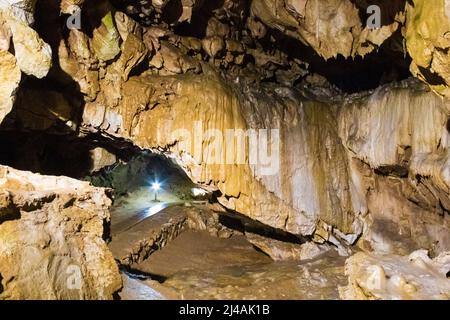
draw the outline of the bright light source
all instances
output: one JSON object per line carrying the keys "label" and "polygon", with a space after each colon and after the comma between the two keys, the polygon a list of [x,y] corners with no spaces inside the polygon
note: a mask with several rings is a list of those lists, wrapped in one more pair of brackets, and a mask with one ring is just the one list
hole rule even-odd
{"label": "bright light source", "polygon": [[161,186],[162,185],[158,182],[154,182],[153,184],[152,182],[152,188],[155,192],[156,191],[160,190]]}
{"label": "bright light source", "polygon": [[192,194],[196,197],[201,196],[205,196],[207,193],[207,191],[203,189],[199,188],[192,188]]}
{"label": "bright light source", "polygon": [[153,189],[154,193],[154,202],[159,202],[158,197],[158,192],[161,188],[161,183],[157,181],[155,181],[154,183],[153,181],[151,188]]}

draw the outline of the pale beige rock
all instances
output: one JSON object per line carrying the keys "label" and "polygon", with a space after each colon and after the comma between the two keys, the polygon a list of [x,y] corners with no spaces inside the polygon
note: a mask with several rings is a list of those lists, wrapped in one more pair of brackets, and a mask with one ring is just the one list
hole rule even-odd
{"label": "pale beige rock", "polygon": [[100,147],[99,147],[92,149],[90,152],[92,161],[91,172],[96,172],[104,168],[112,165],[116,163],[117,159],[115,155]]}
{"label": "pale beige rock", "polygon": [[318,257],[331,249],[329,245],[321,245],[311,242],[306,242],[302,244],[298,243],[293,243],[272,239],[253,233],[246,232],[245,235],[248,241],[272,258],[275,261],[297,260],[299,261],[313,259]]}
{"label": "pale beige rock", "polygon": [[142,34],[142,30],[136,21],[135,21],[122,12],[118,11],[114,13],[114,19],[116,24],[117,30],[119,33],[122,40],[122,41],[126,41],[128,36],[130,33],[138,36]]}
{"label": "pale beige rock", "polygon": [[0,50],[3,51],[9,51],[11,43],[11,40],[12,36],[11,31],[5,19],[0,19]]}
{"label": "pale beige rock", "polygon": [[28,75],[32,75],[38,78],[44,78],[48,73],[52,64],[52,51],[50,46],[41,39],[36,31],[31,28],[26,24],[15,17],[6,13],[5,17],[11,30],[17,64],[22,71],[23,72]]}
{"label": "pale beige rock", "polygon": [[389,255],[358,253],[353,256],[346,261],[345,273],[349,278],[349,284],[345,287],[340,287],[340,294],[341,298],[351,300],[355,299],[360,300],[374,299],[393,300],[410,300],[439,299],[446,300],[450,299],[450,280],[446,278],[446,274],[450,268],[450,256],[448,252],[442,254],[434,259],[429,258],[426,251],[415,251],[408,257]]}
{"label": "pale beige rock", "polygon": [[[147,56],[148,50],[145,45],[138,37],[131,33],[130,33],[122,44],[120,57],[117,60],[117,61],[110,65],[105,76],[105,84],[111,83],[114,88],[113,90],[107,90],[104,85],[101,89],[106,92],[106,94],[116,95],[120,95],[120,91],[115,88],[119,82],[128,80],[129,75],[131,71],[141,63],[142,63]],[[117,96],[117,99],[120,99],[120,96]]]}
{"label": "pale beige rock", "polygon": [[16,17],[20,20],[30,26],[34,21],[34,8],[37,0],[2,0],[0,3],[0,10],[6,10],[12,13]]}
{"label": "pale beige rock", "polygon": [[[413,82],[405,82],[401,85],[382,87],[369,96],[351,100],[342,106],[339,116],[339,128],[341,137],[352,158],[359,159],[371,167],[366,169],[354,163],[355,168],[354,175],[360,183],[356,192],[360,194],[360,205],[362,212],[370,212],[370,216],[366,219],[367,231],[365,239],[370,242],[369,246],[363,245],[364,248],[381,252],[393,252],[404,254],[418,248],[426,248],[438,252],[447,251],[450,245],[449,218],[444,212],[449,209],[448,150],[449,133],[446,127],[450,104]],[[392,177],[373,176],[373,168]]]}
{"label": "pale beige rock", "polygon": [[161,47],[161,55],[163,59],[164,63],[163,64],[166,70],[167,69],[170,73],[175,74],[181,74],[182,72],[181,64],[179,59],[180,59],[181,54],[179,50],[175,47],[170,44],[162,42]]}
{"label": "pale beige rock", "polygon": [[[322,102],[305,100],[289,89],[281,90],[240,88],[246,92],[244,99],[217,77],[212,74],[198,76],[157,77],[153,76],[133,77],[123,84],[122,99],[114,113],[114,124],[105,119],[103,127],[111,134],[129,139],[141,147],[165,154],[175,159],[195,183],[199,183],[209,190],[220,190],[222,195],[218,200],[222,205],[266,224],[295,234],[314,235],[315,241],[328,241],[340,247],[340,242],[352,245],[366,229],[359,244],[366,249],[402,253],[422,247],[439,252],[449,249],[449,215],[439,214],[448,203],[445,164],[447,145],[446,116],[447,104],[413,82],[406,82],[398,86],[386,86],[371,94],[353,97],[343,102]],[[211,162],[208,146],[214,148],[214,142],[200,136],[198,141],[204,145],[203,153],[197,154],[192,141],[176,135],[184,128],[194,139],[199,124],[204,132],[208,129],[216,129],[222,132],[230,128],[241,130],[279,128],[282,139],[275,160],[279,165],[272,174],[264,174],[265,165],[226,164],[226,154],[235,154],[229,144],[216,150],[220,163]],[[392,167],[412,173],[411,178],[398,177],[401,188],[385,192],[374,170],[386,170]],[[377,244],[379,237],[367,230],[385,220],[390,221],[394,229],[402,230],[402,236],[382,228],[382,243]],[[86,125],[95,130],[95,121],[91,123],[86,115]],[[361,160],[371,165],[367,169],[357,163]],[[389,202],[385,199],[390,193],[398,195]],[[405,245],[396,246],[399,236]],[[423,193],[426,188],[433,188],[433,192]],[[412,242],[404,240],[413,235]],[[416,174],[427,179],[416,178]]]}
{"label": "pale beige rock", "polygon": [[20,212],[19,210],[14,203],[12,198],[12,194],[9,191],[5,190],[0,190],[0,221],[5,221],[11,219],[17,218]]}
{"label": "pale beige rock", "polygon": [[224,49],[225,45],[223,38],[216,36],[214,36],[209,38],[205,38],[202,42],[202,44],[203,48],[210,57],[214,58],[220,51]]}
{"label": "pale beige rock", "polygon": [[[305,79],[314,87],[309,91],[293,89],[293,84],[308,73],[299,62],[280,50],[264,51],[256,40],[266,35],[269,27],[302,41],[325,57],[365,55],[376,48],[395,31],[403,20],[402,2],[396,1],[386,8],[392,19],[382,29],[374,31],[362,28],[360,13],[365,4],[361,1],[338,0],[320,1],[265,1],[252,2],[252,18],[245,23],[251,30],[240,39],[227,19],[239,19],[243,6],[241,2],[226,1],[207,22],[204,38],[182,37],[162,25],[148,27],[142,32],[134,21],[120,13],[103,15],[92,40],[87,33],[71,30],[67,41],[60,41],[58,56],[60,66],[79,86],[85,100],[82,129],[129,141],[138,147],[171,156],[186,172],[192,180],[210,191],[220,191],[219,202],[228,209],[235,210],[270,226],[296,234],[313,236],[314,241],[353,244],[363,234],[358,245],[367,249],[403,253],[421,247],[440,252],[448,247],[448,215],[442,213],[450,208],[447,167],[448,139],[445,128],[448,109],[447,104],[423,89],[411,84],[385,87],[368,94],[348,97],[342,102],[337,91],[321,89],[328,83],[322,78],[311,76]],[[280,136],[280,149],[275,152],[275,174],[265,174],[268,166],[250,164],[247,156],[240,164],[226,164],[226,156],[235,154],[232,146],[217,149],[217,155],[206,152],[196,155],[195,147],[172,135],[177,129],[185,129],[193,135],[197,121],[201,120],[204,130],[257,130],[278,129]],[[200,137],[198,145],[214,148],[215,142],[211,137]],[[377,227],[386,220],[394,226],[380,233]],[[397,235],[403,240],[410,235],[414,240],[398,247]],[[259,83],[263,73],[266,80],[276,76],[278,83]],[[138,19],[142,5],[134,4],[133,17]],[[227,76],[223,78],[211,67],[212,63]],[[253,74],[241,76],[246,67],[253,68]],[[165,12],[165,3],[158,3],[156,11]],[[201,2],[183,2],[183,6],[199,6]],[[401,235],[390,232],[397,227],[402,231]],[[315,10],[317,4],[322,10],[319,16]],[[222,160],[219,164],[210,163],[215,158]],[[239,77],[230,76],[238,68]],[[397,195],[388,202],[389,193]],[[242,69],[234,64],[243,63]]]}
{"label": "pale beige rock", "polygon": [[0,299],[110,299],[121,287],[121,280],[118,268],[104,240],[104,225],[110,221],[109,208],[111,201],[106,195],[104,189],[91,187],[88,183],[62,177],[43,176],[28,172],[24,172],[0,166],[1,212],[12,205],[20,213],[5,221],[3,215],[0,215],[0,271],[1,276]]}
{"label": "pale beige rock", "polygon": [[65,41],[59,41],[58,52],[59,65],[62,71],[70,76],[80,87],[80,91],[85,97],[86,101],[93,101],[97,96],[100,89],[98,68],[92,67],[94,54],[89,48],[90,39],[85,34],[75,30],[71,30],[70,32],[68,45]]}
{"label": "pale beige rock", "polygon": [[16,58],[13,55],[6,51],[0,51],[0,124],[4,118],[11,110],[13,106],[16,91],[18,88],[21,78],[21,72],[17,64]]}
{"label": "pale beige rock", "polygon": [[[167,84],[161,88],[158,84],[163,78],[135,78],[123,84],[123,98],[118,110],[122,120],[119,130],[110,131],[131,139],[138,145],[148,148],[154,148],[172,145],[175,138],[172,134],[176,129],[185,128],[192,131],[195,120],[204,120],[204,127],[219,128],[232,127],[246,129],[243,117],[239,115],[237,97],[225,86],[215,78],[194,77],[179,81],[174,78],[168,80]],[[185,151],[193,154],[192,150],[181,143],[174,146],[170,153],[176,156],[178,163],[183,166],[194,181],[203,184],[221,188],[225,194],[231,197],[227,200],[225,196],[221,199],[228,206],[241,212],[262,220],[273,226],[285,228],[287,215],[295,212],[273,196],[262,195],[263,187],[261,183],[249,178],[252,174],[249,165],[200,165],[182,160]],[[300,220],[296,222],[292,221],[289,226],[294,232],[303,229],[307,233],[314,230],[314,222],[307,219]],[[171,108],[159,107],[152,110],[143,110],[142,106],[152,104],[152,100],[161,104],[166,102],[157,98],[160,93],[163,99],[171,99]],[[211,113],[211,107],[216,107],[217,112],[224,115],[224,119],[217,118],[216,122],[201,118]],[[258,211],[253,211],[251,202],[261,200]],[[209,110],[203,113],[189,105],[197,105]],[[165,93],[169,87],[177,92],[175,96]],[[280,211],[279,215],[264,215],[263,212],[274,212],[274,210]],[[192,95],[193,91],[202,95]],[[216,91],[216,96],[210,93]],[[171,122],[165,121],[172,118]],[[206,91],[205,86],[210,87]],[[201,157],[207,157],[206,153]]]}
{"label": "pale beige rock", "polygon": [[[57,63],[51,77],[69,91],[67,84],[74,85],[85,101],[68,101],[61,93],[48,90],[40,92],[24,86],[13,114],[25,129],[48,130],[62,123],[74,133],[83,109],[81,133],[93,132],[105,135],[112,144],[127,142],[135,146],[168,156],[181,166],[193,181],[209,191],[217,191],[219,204],[270,226],[297,235],[303,235],[326,247],[331,243],[344,255],[351,244],[366,250],[380,253],[405,255],[419,248],[426,248],[434,255],[450,250],[450,189],[448,116],[450,104],[412,81],[382,87],[372,92],[343,97],[324,77],[309,74],[308,66],[289,52],[278,50],[274,32],[287,41],[300,41],[324,58],[365,56],[392,40],[398,41],[400,53],[403,39],[413,62],[411,71],[440,95],[449,96],[448,18],[450,1],[408,1],[406,21],[403,1],[378,1],[383,11],[383,28],[370,31],[361,19],[368,2],[360,0],[254,0],[250,2],[227,0],[205,21],[205,30],[198,30],[199,38],[181,36],[171,28],[191,19],[205,1],[181,0],[182,10],[169,27],[156,21],[171,8],[166,1],[153,1],[151,6],[135,2],[126,10],[133,18],[112,9],[110,1],[89,2],[93,35],[85,30],[71,30],[52,39]],[[47,46],[29,26],[32,1],[10,1],[1,4],[19,3],[18,11],[3,10],[4,22],[0,24],[0,99],[0,120],[11,111],[15,91],[20,81],[20,71],[43,78],[50,68],[51,56]],[[193,136],[200,120],[203,131],[224,132],[228,129],[243,130],[279,130],[279,149],[273,152],[275,169],[271,172],[267,164],[252,164],[246,150],[243,162],[233,164],[227,163],[227,156],[235,156],[238,142],[216,148],[217,138],[201,135],[196,142],[173,134],[181,129]],[[276,259],[313,257],[321,251],[315,243],[292,246],[263,239],[252,240]],[[0,193],[0,227],[18,222],[17,212],[23,209],[16,201],[14,192],[3,189]],[[97,149],[94,153],[94,169],[113,163],[113,156]],[[60,13],[71,14],[74,5],[82,5],[84,0],[62,0]],[[29,242],[41,243],[38,237],[48,237],[40,228]],[[196,217],[192,223],[208,229],[203,217]],[[388,274],[384,266],[370,268],[377,275]],[[408,292],[413,287],[405,286],[400,276],[394,282]],[[80,242],[76,242],[73,250],[89,250]],[[16,60],[9,52],[13,36]],[[300,89],[299,80],[310,85],[312,89]],[[98,247],[88,253],[95,257]],[[205,148],[198,154],[198,145]],[[248,8],[251,16],[246,20]],[[249,146],[258,144],[250,140]]]}
{"label": "pale beige rock", "polygon": [[81,8],[85,0],[62,0],[60,4],[61,12],[64,13],[69,14],[73,14],[76,7]]}
{"label": "pale beige rock", "polygon": [[93,127],[97,128],[101,126],[105,118],[105,107],[102,105],[94,103],[87,103],[84,108],[83,117],[83,121],[87,123],[90,123]]}

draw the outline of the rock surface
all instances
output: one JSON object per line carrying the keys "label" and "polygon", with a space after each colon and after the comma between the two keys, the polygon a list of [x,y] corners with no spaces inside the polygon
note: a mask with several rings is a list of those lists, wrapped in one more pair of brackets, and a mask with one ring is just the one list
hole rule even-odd
{"label": "rock surface", "polygon": [[[136,146],[169,156],[182,167],[193,181],[212,191],[220,191],[219,202],[226,207],[269,225],[298,235],[311,236],[318,242],[353,243],[371,225],[389,213],[376,205],[382,202],[372,183],[382,179],[378,173],[390,174],[397,169],[403,172],[398,179],[401,190],[396,208],[415,206],[438,231],[431,242],[423,240],[431,233],[424,228],[414,229],[421,246],[430,249],[435,240],[439,241],[437,252],[448,247],[448,215],[444,214],[447,205],[445,176],[438,172],[447,151],[445,129],[447,104],[413,84],[410,90],[389,86],[368,95],[346,99],[330,99],[330,95],[342,95],[320,80],[308,88],[289,88],[279,84],[255,84],[254,74],[277,70],[280,79],[289,78],[292,74],[281,75],[279,69],[288,68],[298,75],[303,74],[302,64],[280,52],[270,54],[256,44],[257,49],[245,48],[246,41],[238,41],[229,36],[233,31],[216,16],[208,21],[204,37],[180,36],[159,21],[154,12],[164,12],[166,5],[156,6],[145,15],[155,19],[149,24],[143,23],[142,10],[135,2],[137,10],[124,10],[137,20],[115,11],[106,0],[96,7],[86,7],[86,15],[99,22],[91,36],[82,30],[70,30],[67,42],[63,41],[62,30],[54,29],[51,42],[61,70],[55,69],[52,78],[59,80],[62,71],[76,82],[86,102],[80,126],[83,132],[99,134],[118,140],[125,139]],[[274,129],[273,145],[278,148],[268,164],[252,163],[247,149],[241,164],[226,158],[235,154],[230,144],[216,150],[217,141],[210,137],[195,137],[199,125],[203,131],[210,129],[224,134],[227,129],[233,129],[235,133],[256,130],[269,142],[270,130]],[[362,3],[355,5],[347,1],[326,1],[328,10],[340,5],[336,17],[357,17],[354,13],[364,7]],[[251,16],[269,17],[275,5],[266,1],[252,4]],[[221,13],[228,19],[235,19],[243,9],[236,2]],[[255,58],[255,65],[238,66],[245,51]],[[393,22],[397,13],[402,12],[402,2],[390,7]],[[430,182],[434,191],[416,200]],[[297,2],[290,4],[289,14],[303,7]],[[386,111],[395,103],[398,117],[393,117]],[[175,136],[181,133],[190,133],[192,140]],[[307,1],[305,9],[309,13],[315,1]],[[388,220],[403,224],[405,220],[389,216]],[[199,1],[191,10],[206,10]],[[333,33],[331,29],[320,35],[326,38]],[[409,99],[411,107],[405,109],[404,98]],[[266,18],[276,27],[279,20]],[[353,55],[359,50],[352,48],[347,55]],[[287,12],[285,8],[276,12],[281,15]],[[324,49],[324,56],[335,54]],[[426,106],[428,100],[433,102],[432,106]],[[409,221],[406,230],[412,230]],[[416,247],[400,249],[411,251]],[[353,20],[354,26],[362,22]]]}
{"label": "rock surface", "polygon": [[[449,103],[415,80],[403,80],[412,74],[444,98],[449,98],[450,76],[448,62],[449,0],[373,1],[381,10],[381,26],[375,29],[369,25],[368,1],[358,0],[226,0],[219,3],[207,1],[65,0],[60,3],[51,0],[33,1],[8,0],[0,4],[0,119],[4,130],[52,132],[63,136],[68,134],[109,146],[119,154],[131,149],[145,150],[165,156],[184,170],[193,183],[213,193],[222,206],[278,230],[327,247],[334,246],[347,255],[354,244],[367,252],[406,255],[422,247],[435,256],[450,249]],[[93,148],[94,170],[115,163],[119,156]],[[295,248],[284,248],[279,255],[271,249],[283,247],[257,239],[276,259],[304,255]],[[68,29],[63,20],[77,11],[75,5],[82,9],[83,22],[80,28]],[[9,219],[16,216],[7,193],[0,198],[5,204],[0,216]],[[355,94],[345,93],[358,91],[360,81],[353,73],[370,83],[362,87],[375,89]],[[405,73],[405,65],[410,66],[411,74]]]}
{"label": "rock surface", "polygon": [[52,63],[52,52],[50,46],[43,41],[36,32],[29,25],[34,22],[33,14],[34,12],[35,0],[8,0],[0,2],[0,75],[1,79],[0,100],[0,124],[6,115],[11,111],[15,97],[21,78],[21,71],[28,75],[32,75],[38,78],[44,78],[48,73]]}
{"label": "rock surface", "polygon": [[[254,50],[230,36],[233,28],[215,16],[207,22],[204,37],[180,36],[152,13],[167,10],[163,4],[147,14],[154,19],[150,24],[143,23],[139,5],[134,14],[124,10],[138,21],[118,12],[105,0],[95,6],[86,6],[86,15],[97,22],[91,36],[83,30],[71,30],[65,42],[62,30],[56,29],[47,35],[58,62],[50,78],[60,82],[63,73],[75,81],[85,101],[80,127],[84,133],[101,134],[109,139],[126,140],[138,147],[168,156],[184,169],[191,179],[208,190],[220,192],[219,201],[224,206],[271,226],[297,235],[310,236],[317,242],[353,244],[365,232],[360,244],[364,247],[389,247],[385,250],[408,252],[421,247],[440,252],[448,247],[447,183],[445,177],[447,104],[415,84],[409,89],[402,89],[402,85],[385,87],[371,94],[333,99],[331,95],[343,96],[331,86],[318,82],[308,88],[291,88],[275,83],[255,83],[254,74],[288,67],[293,73],[302,74],[302,63],[275,50],[272,55],[256,42]],[[204,135],[204,131],[225,134],[227,129],[246,133],[256,130],[263,142],[276,149],[272,154],[269,149],[265,158],[258,154],[258,162],[253,164],[249,150],[243,151],[243,159],[234,159],[239,143],[235,141],[215,148],[221,140]],[[275,3],[262,1],[252,3],[249,19],[260,15],[258,22],[287,31],[279,26],[280,16],[285,15],[284,23],[298,19],[302,12],[295,19],[285,16],[303,8],[299,1],[284,7],[284,1],[280,2],[279,17],[272,17]],[[400,249],[394,244],[375,244],[376,232],[367,231],[385,218],[395,225],[402,225],[402,234],[416,234],[414,242]],[[399,202],[392,205],[396,210],[401,206],[407,220],[398,218],[379,206],[384,196],[376,186],[382,173],[397,179]],[[342,1],[327,1],[326,9],[340,8],[332,19],[355,19],[350,25],[363,24],[355,17],[364,4]],[[243,9],[236,3],[223,9],[223,17],[234,20]],[[414,227],[412,219],[419,215],[407,215],[412,206],[425,221],[426,227]],[[247,51],[255,58],[255,65],[239,66],[240,56]],[[395,21],[396,13],[402,13],[402,2],[395,3],[389,16]],[[19,116],[20,123],[33,128],[34,118]],[[73,119],[62,111],[54,110],[60,116],[55,121]],[[312,14],[315,2],[307,0],[305,12]],[[208,9],[199,2],[191,7],[193,11]],[[335,30],[331,29],[319,35],[328,38]],[[297,33],[301,35],[307,26],[300,25]],[[347,55],[355,55],[358,49],[352,48]],[[336,26],[348,31],[348,24]],[[324,49],[323,56],[335,54]],[[395,117],[386,110],[396,109]],[[305,41],[320,52],[311,41]],[[410,103],[405,109],[405,98]]]}
{"label": "rock surface", "polygon": [[62,177],[43,176],[0,166],[0,241],[0,299],[112,299],[115,293],[120,289],[122,284],[118,268],[104,240],[104,225],[108,223],[110,218],[108,209],[112,202],[106,195],[104,189],[91,187],[88,183]]}
{"label": "rock surface", "polygon": [[[380,221],[391,221],[394,226],[390,242],[414,234],[412,247],[405,250],[425,248],[441,251],[449,248],[449,219],[446,213],[448,184],[445,172],[448,135],[446,127],[448,104],[412,81],[398,86],[387,86],[365,96],[355,96],[342,102],[305,100],[299,92],[291,89],[277,90],[262,87],[258,90],[242,88],[245,99],[231,87],[225,85],[215,75],[188,77],[135,77],[124,83],[123,97],[117,108],[105,111],[104,122],[98,129],[108,128],[109,134],[127,138],[139,146],[170,156],[183,168],[193,181],[213,190],[218,188],[223,195],[218,200],[226,207],[239,212],[273,227],[304,236],[314,236],[317,241],[343,241],[350,245],[369,227]],[[228,128],[244,130],[277,128],[280,132],[280,147],[274,161],[280,161],[274,175],[263,175],[261,166],[251,166],[248,161],[242,164],[226,164],[226,156],[230,149],[229,145],[220,146],[218,163],[208,163],[212,142],[206,137],[197,137],[205,148],[198,161],[195,157],[194,143],[190,140],[181,141],[177,134],[184,128],[194,138],[199,125],[205,130],[216,129],[223,133]],[[389,179],[398,196],[392,206],[386,208],[388,193],[383,194],[381,184]],[[115,114],[109,119],[118,119],[116,128],[106,121],[108,112]],[[142,110],[140,106],[156,103],[158,107]],[[92,129],[89,118],[85,117],[86,124]],[[211,111],[218,116],[210,118]],[[164,92],[171,92],[168,99]],[[205,94],[193,94],[204,90]],[[424,192],[432,187],[433,192]],[[418,215],[423,222],[417,222]],[[388,245],[395,251],[395,245]],[[400,226],[401,232],[394,231]]]}
{"label": "rock surface", "polygon": [[448,252],[444,253],[433,259],[428,258],[427,250],[420,250],[410,254],[409,257],[404,257],[389,255],[381,255],[360,253],[356,254],[347,260],[345,271],[349,278],[349,285],[340,289],[341,298],[346,299],[371,300],[375,299],[394,300],[416,300],[431,299],[448,300],[450,297],[450,280],[448,280],[446,275],[450,267],[450,256]]}
{"label": "rock surface", "polygon": [[4,118],[12,109],[15,98],[15,93],[19,85],[21,77],[21,73],[19,68],[18,68],[16,59],[13,55],[6,51],[0,51],[0,80],[1,84],[0,89],[0,123]]}
{"label": "rock surface", "polygon": [[[388,6],[379,1],[377,3],[385,9],[383,13],[384,24],[373,30],[366,22],[361,20],[361,13],[364,8],[359,8],[355,1],[343,0],[288,0],[280,1],[264,0],[260,1],[254,0],[251,5],[251,13],[269,27],[281,31],[292,38],[296,38],[305,43],[326,59],[340,55],[347,57],[359,55],[363,56],[377,48],[397,30],[404,20],[404,15],[401,11],[397,12],[403,1],[391,1]],[[356,1],[360,6],[363,1]]]}
{"label": "rock surface", "polygon": [[322,255],[332,249],[326,245],[322,246],[314,243],[315,242],[308,242],[300,244],[296,243],[291,243],[284,241],[272,239],[252,233],[245,233],[247,240],[263,252],[269,256],[275,261],[298,260],[297,261],[314,259]]}
{"label": "rock surface", "polygon": [[112,240],[108,246],[116,259],[120,262],[122,266],[129,267],[142,262],[174,240],[181,234],[187,230],[191,230],[206,231],[210,234],[216,237],[229,237],[234,233],[218,223],[219,216],[210,210],[173,204],[169,205],[162,203],[160,206],[156,205],[152,208],[144,210],[148,213],[141,222],[138,221],[130,225],[128,220],[123,228],[120,223],[112,226]]}
{"label": "rock surface", "polygon": [[52,52],[50,46],[40,38],[37,32],[14,16],[8,15],[7,12],[6,17],[7,23],[11,31],[15,54],[19,68],[26,74],[41,78],[45,77],[49,72],[52,62]]}
{"label": "rock surface", "polygon": [[422,0],[415,0],[407,5],[406,44],[408,51],[412,58],[411,71],[417,77],[430,84],[432,89],[443,96],[450,97],[450,90],[449,55],[447,50],[450,46],[450,40],[448,36],[450,29],[450,2],[447,0],[441,0],[434,2]]}

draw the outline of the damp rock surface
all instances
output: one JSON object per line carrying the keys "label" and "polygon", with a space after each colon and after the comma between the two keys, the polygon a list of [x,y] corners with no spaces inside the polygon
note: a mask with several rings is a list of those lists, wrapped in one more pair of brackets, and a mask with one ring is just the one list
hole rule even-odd
{"label": "damp rock surface", "polygon": [[[170,243],[162,250],[153,254],[148,260],[136,266],[136,269],[158,278],[161,283],[156,287],[167,288],[177,294],[171,299],[338,299],[338,285],[343,285],[346,281],[343,267],[345,259],[333,254],[313,260],[299,261],[275,262],[263,253],[256,251],[248,241],[242,236],[234,236],[228,239],[219,239],[204,232],[192,231],[187,231]],[[146,282],[151,286],[153,282]]]}

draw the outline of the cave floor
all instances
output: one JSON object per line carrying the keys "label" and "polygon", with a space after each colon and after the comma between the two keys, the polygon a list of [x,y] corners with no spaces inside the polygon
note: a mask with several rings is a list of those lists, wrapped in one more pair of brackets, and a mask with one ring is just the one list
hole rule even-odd
{"label": "cave floor", "polygon": [[112,235],[116,235],[129,229],[166,208],[170,206],[184,203],[185,202],[172,193],[162,190],[158,195],[158,201],[154,202],[154,193],[150,191],[148,187],[143,187],[125,196],[120,198],[114,206],[111,213],[112,218],[111,221],[111,231]]}
{"label": "cave floor", "polygon": [[[140,296],[145,298],[158,299],[162,297],[166,299],[339,299],[338,286],[345,285],[347,280],[344,274],[344,259],[332,253],[317,259],[303,262],[295,261],[276,262],[257,250],[242,236],[236,235],[228,239],[221,239],[210,235],[206,232],[193,231],[189,230],[183,233],[161,250],[156,252],[143,262],[133,266],[134,273],[142,276],[132,280],[148,286],[148,294],[142,294],[144,286],[137,290],[134,281],[135,290],[130,289],[130,283],[126,283],[126,288],[121,295],[122,299],[135,299]],[[141,275],[148,275],[147,279]]]}
{"label": "cave floor", "polygon": [[258,250],[241,233],[235,233],[231,237],[219,238],[206,231],[193,230],[185,227],[189,212],[206,210],[196,206],[185,206],[185,201],[169,193],[162,193],[158,196],[162,202],[152,202],[153,194],[146,189],[141,189],[118,200],[112,211],[111,231],[112,239],[109,246],[116,260],[121,262],[124,288],[120,294],[121,299],[146,300],[173,299],[339,299],[338,287],[347,284],[347,279],[344,275],[344,266],[345,258],[339,257],[334,250],[314,260],[304,261],[274,261],[265,254]]}

